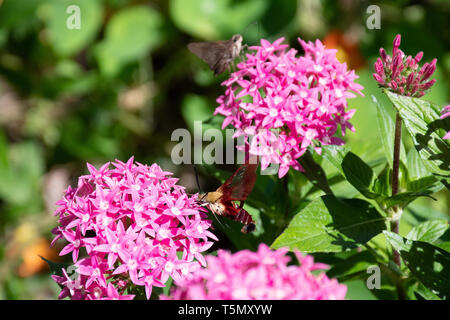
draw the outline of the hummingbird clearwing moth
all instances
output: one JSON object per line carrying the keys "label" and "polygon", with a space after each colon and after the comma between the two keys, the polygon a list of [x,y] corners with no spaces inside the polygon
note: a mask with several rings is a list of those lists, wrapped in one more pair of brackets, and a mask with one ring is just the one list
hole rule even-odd
{"label": "hummingbird clearwing moth", "polygon": [[[258,164],[244,164],[236,170],[232,176],[227,179],[223,185],[219,187],[216,191],[199,194],[198,201],[202,203],[205,203],[212,213],[226,217],[232,220],[240,222],[244,224],[241,230],[244,233],[249,233],[255,230],[255,224],[251,216],[243,207],[245,201],[252,190],[256,181],[256,171]],[[240,201],[240,205],[236,205],[235,201]]]}
{"label": "hummingbird clearwing moth", "polygon": [[222,73],[227,69],[232,62],[240,53],[242,49],[242,45],[243,37],[239,34],[237,34],[232,36],[230,40],[211,42],[197,42],[189,43],[187,47],[190,51],[196,55],[208,64],[211,70],[213,70],[215,75]]}

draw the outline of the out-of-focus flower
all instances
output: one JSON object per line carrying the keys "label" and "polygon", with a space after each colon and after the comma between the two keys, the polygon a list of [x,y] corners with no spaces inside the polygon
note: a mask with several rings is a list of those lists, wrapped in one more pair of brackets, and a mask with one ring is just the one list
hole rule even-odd
{"label": "out-of-focus flower", "polygon": [[257,299],[290,300],[313,300],[344,299],[347,289],[345,285],[340,284],[334,279],[329,279],[324,272],[315,276],[312,271],[327,268],[324,264],[314,262],[313,257],[296,252],[296,256],[301,266],[289,265],[290,257],[286,255],[287,249],[271,250],[266,244],[260,244],[257,252],[252,252],[248,250],[243,250],[233,254],[223,250],[219,250],[217,257],[207,256],[208,267],[196,270],[191,277],[178,284],[169,297],[161,295],[161,299],[187,300],[240,300]]}
{"label": "out-of-focus flower", "polygon": [[[12,135],[16,137],[21,136],[26,116],[27,116],[27,100],[21,99],[19,94],[2,78],[0,80],[0,125]],[[1,7],[1,0],[0,5]]]}
{"label": "out-of-focus flower", "polygon": [[339,30],[335,30],[330,32],[325,36],[323,40],[323,44],[328,48],[332,48],[337,49],[336,58],[341,62],[347,63],[348,67],[351,69],[357,70],[363,67],[366,63],[362,55],[361,55],[359,46],[355,38]]}
{"label": "out-of-focus flower", "polygon": [[56,203],[60,198],[60,196],[67,186],[69,182],[70,174],[70,170],[66,167],[56,167],[51,169],[47,172],[43,178],[43,196],[46,207],[46,212],[53,212],[57,207]]}
{"label": "out-of-focus flower", "polygon": [[38,238],[23,249],[22,254],[22,262],[17,271],[19,276],[24,277],[28,277],[48,269],[48,265],[40,256],[53,260],[57,259],[58,255],[57,251],[53,248],[49,248],[50,241],[44,238]]}
{"label": "out-of-focus flower", "polygon": [[141,110],[151,97],[155,95],[155,91],[156,91],[155,87],[153,83],[146,83],[139,86],[128,88],[122,92],[120,94],[118,98],[119,102],[118,105],[122,108],[129,111],[137,111]]}
{"label": "out-of-focus flower", "polygon": [[354,82],[357,77],[353,71],[348,71],[345,63],[341,64],[336,58],[336,49],[326,49],[318,39],[315,43],[299,41],[305,52],[304,56],[297,57],[295,49],[288,49],[288,45],[281,43],[285,39],[281,38],[272,43],[262,39],[261,45],[248,48],[256,52],[247,55],[247,59],[237,65],[238,70],[230,75],[230,78],[221,84],[226,87],[225,94],[216,99],[219,104],[214,113],[225,116],[222,127],[224,128],[230,124],[236,128],[235,136],[253,137],[249,150],[250,154],[259,156],[263,171],[271,163],[280,164],[279,177],[284,176],[290,168],[302,169],[297,160],[306,150],[309,145],[314,145],[319,153],[321,149],[315,142],[325,145],[344,143],[339,138],[333,137],[340,125],[343,135],[347,128],[354,130],[349,121],[355,110],[347,110],[347,98],[356,97],[351,91],[361,94],[362,86]]}
{"label": "out-of-focus flower", "polygon": [[[60,255],[71,254],[76,269],[69,272],[65,271],[65,277],[54,277],[55,281],[64,286],[59,298],[69,296],[73,299],[114,299],[119,297],[130,298],[130,294],[138,286],[145,287],[146,297],[150,298],[153,286],[163,287],[170,276],[177,282],[189,275],[192,270],[205,264],[200,253],[205,251],[213,244],[210,239],[218,240],[208,229],[212,223],[206,217],[205,210],[197,204],[195,196],[189,197],[182,186],[177,185],[178,179],[169,177],[172,173],[164,171],[156,164],[149,166],[134,162],[132,157],[126,164],[120,161],[113,162],[114,169],[109,169],[109,162],[97,170],[94,166],[87,164],[90,174],[79,177],[77,189],[68,188],[63,199],[58,202],[59,208],[54,212],[59,218],[59,225],[52,231],[56,236],[53,241],[63,238],[69,242],[61,251]],[[80,258],[86,252],[86,257]]]}
{"label": "out-of-focus flower", "polygon": [[[46,262],[40,258],[40,256],[56,261],[60,260],[58,254],[60,247],[49,247],[50,242],[45,235],[46,231],[54,225],[54,218],[46,214],[35,214],[24,218],[15,229],[6,229],[4,236],[4,257],[0,273],[6,274],[10,272],[13,272],[22,277],[28,277],[40,272],[48,271],[48,266]],[[20,262],[19,268],[16,266]]]}
{"label": "out-of-focus flower", "polygon": [[380,86],[388,88],[391,91],[402,95],[416,97],[422,97],[431,87],[437,81],[434,79],[428,80],[435,71],[437,59],[433,59],[430,63],[425,63],[419,70],[419,63],[423,56],[423,52],[419,52],[415,57],[405,55],[399,48],[402,37],[398,34],[393,41],[393,46],[392,57],[386,53],[384,49],[380,47],[380,56],[374,64],[375,72],[373,76]]}
{"label": "out-of-focus flower", "polygon": [[[441,119],[445,118],[450,116],[450,105],[448,105],[444,107],[442,111],[443,115],[442,113]],[[450,131],[448,131],[443,138],[444,139],[450,139]]]}

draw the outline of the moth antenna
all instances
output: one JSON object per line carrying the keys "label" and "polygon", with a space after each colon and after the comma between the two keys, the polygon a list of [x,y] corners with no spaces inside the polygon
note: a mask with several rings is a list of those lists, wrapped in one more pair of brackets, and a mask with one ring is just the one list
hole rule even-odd
{"label": "moth antenna", "polygon": [[202,199],[198,199],[201,201],[202,200],[206,197],[208,193],[206,193],[200,198]]}
{"label": "moth antenna", "polygon": [[195,164],[193,165],[196,179],[196,181],[199,192],[201,191],[200,183],[199,182],[198,171],[196,166]]}

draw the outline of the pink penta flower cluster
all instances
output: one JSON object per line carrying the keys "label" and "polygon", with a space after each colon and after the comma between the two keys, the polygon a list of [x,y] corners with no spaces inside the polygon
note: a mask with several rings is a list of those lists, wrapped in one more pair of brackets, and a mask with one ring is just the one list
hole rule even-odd
{"label": "pink penta flower cluster", "polygon": [[416,97],[422,97],[431,87],[437,80],[428,80],[435,71],[437,59],[433,59],[430,63],[425,63],[419,70],[419,63],[423,56],[423,51],[419,52],[415,57],[405,55],[399,48],[401,40],[401,36],[397,35],[393,42],[393,46],[392,57],[388,55],[384,49],[380,47],[380,58],[377,59],[374,66],[375,70],[373,76],[380,86],[385,87],[394,92],[402,95]]}
{"label": "pink penta flower cluster", "polygon": [[347,128],[354,130],[349,121],[356,110],[347,110],[347,98],[356,97],[351,91],[361,94],[362,86],[353,81],[359,77],[336,59],[336,50],[326,49],[318,39],[314,44],[298,39],[305,52],[304,56],[297,56],[297,51],[282,43],[285,38],[281,38],[272,43],[263,39],[260,46],[255,46],[248,48],[256,52],[246,55],[246,59],[237,65],[237,71],[231,74],[230,78],[221,84],[226,87],[224,95],[220,96],[217,101],[219,105],[214,112],[225,116],[222,127],[231,125],[236,128],[235,137],[242,136],[253,138],[249,142],[249,153],[260,157],[263,170],[273,163],[280,165],[278,176],[283,177],[291,167],[297,170],[301,169],[297,160],[306,150],[307,146],[314,145],[319,153],[321,148],[314,141],[324,145],[333,144],[343,144],[342,140],[333,136],[340,125],[343,135]]}
{"label": "pink penta flower cluster", "polygon": [[286,254],[288,249],[271,250],[266,244],[260,244],[257,252],[243,250],[233,254],[220,249],[217,256],[207,256],[208,268],[197,269],[191,278],[178,283],[177,287],[173,289],[169,297],[161,296],[161,299],[188,300],[246,300],[250,299],[261,300],[321,300],[344,299],[347,289],[345,285],[340,284],[334,279],[329,279],[324,272],[315,276],[311,271],[325,269],[329,266],[319,263],[315,263],[313,257],[296,252],[296,256],[301,266],[287,264],[291,259]]}
{"label": "pink penta flower cluster", "polygon": [[119,161],[112,163],[113,169],[108,162],[98,170],[88,163],[89,174],[79,177],[77,189],[68,188],[55,213],[59,218],[59,225],[52,231],[56,236],[53,241],[63,238],[69,243],[61,250],[60,255],[72,254],[75,270],[65,270],[65,275],[53,278],[64,287],[59,297],[69,296],[74,299],[131,298],[136,288],[144,288],[148,299],[151,294],[153,286],[163,287],[170,276],[177,282],[188,276],[194,269],[207,264],[201,253],[210,248],[213,243],[210,239],[218,240],[208,229],[211,225],[211,221],[207,220],[205,210],[197,204],[195,196],[189,197],[182,186],[177,185],[178,179],[170,177],[171,173],[164,171],[156,164],[149,166],[134,162],[132,157],[126,163]]}
{"label": "pink penta flower cluster", "polygon": [[[450,105],[448,105],[444,107],[442,111],[443,115],[442,113],[441,119],[443,119],[447,117],[450,117]],[[443,139],[450,139],[450,131],[449,131],[444,135]]]}

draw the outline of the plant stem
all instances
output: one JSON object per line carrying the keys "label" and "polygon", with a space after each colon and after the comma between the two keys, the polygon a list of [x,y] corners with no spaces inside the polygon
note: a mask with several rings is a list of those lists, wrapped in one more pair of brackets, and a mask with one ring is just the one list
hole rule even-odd
{"label": "plant stem", "polygon": [[393,271],[387,266],[383,263],[378,263],[379,266],[382,271],[387,274],[394,283],[396,287],[398,299],[401,300],[406,300],[406,294],[404,288],[403,290],[404,283],[404,279],[399,275],[395,272]]}
{"label": "plant stem", "polygon": [[[402,120],[400,116],[399,112],[396,113],[395,130],[394,144],[393,159],[393,167],[392,190],[392,196],[396,195],[399,190],[399,174],[400,154],[401,138]],[[392,208],[391,224],[390,222],[391,232],[398,234],[399,232],[399,226],[401,213],[402,209],[397,205]],[[402,283],[398,281],[396,284],[398,299],[403,300],[406,298]],[[393,259],[394,263],[400,267],[401,267],[401,258],[399,252],[392,247]]]}
{"label": "plant stem", "polygon": [[402,120],[398,112],[396,113],[395,132],[394,142],[393,163],[393,168],[392,191],[392,195],[394,195],[398,193],[399,183],[399,172],[400,152],[401,134]]}
{"label": "plant stem", "polygon": [[289,187],[288,178],[288,174],[286,174],[283,178],[283,186],[285,193],[285,207],[284,218],[285,222],[287,222],[289,211],[290,198],[289,197]]}
{"label": "plant stem", "polygon": [[[401,134],[402,120],[400,116],[399,112],[396,113],[395,130],[394,144],[393,161],[393,167],[392,190],[392,197],[398,193],[399,185],[399,168],[400,156]],[[399,223],[400,221],[399,212],[401,209],[397,205],[393,207],[393,219],[391,222],[391,232],[399,234]],[[401,262],[399,253],[393,248],[393,260],[400,268]]]}

